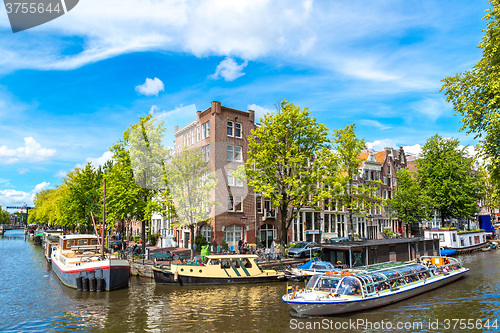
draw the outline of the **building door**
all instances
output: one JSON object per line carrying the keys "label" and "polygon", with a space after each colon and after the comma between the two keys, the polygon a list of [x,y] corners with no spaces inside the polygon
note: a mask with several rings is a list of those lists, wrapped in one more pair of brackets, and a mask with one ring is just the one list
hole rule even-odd
{"label": "building door", "polygon": [[276,227],[270,224],[265,224],[261,226],[259,235],[261,243],[260,245],[266,248],[270,248],[272,243],[276,237]]}
{"label": "building door", "polygon": [[185,248],[189,248],[189,243],[190,233],[188,232],[184,232],[183,243],[183,247]]}
{"label": "building door", "polygon": [[234,250],[238,250],[238,242],[242,236],[242,226],[234,224],[233,225],[229,225],[225,230],[225,238],[227,243],[229,247],[233,246]]}

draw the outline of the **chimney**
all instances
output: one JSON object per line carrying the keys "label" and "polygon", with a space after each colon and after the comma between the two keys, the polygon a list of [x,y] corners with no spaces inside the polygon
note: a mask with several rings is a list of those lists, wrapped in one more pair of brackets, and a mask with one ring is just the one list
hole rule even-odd
{"label": "chimney", "polygon": [[179,126],[175,126],[174,129],[174,135],[175,133],[176,132],[177,132],[179,128]]}
{"label": "chimney", "polygon": [[255,111],[253,110],[248,110],[249,116],[249,121],[253,123],[255,120]]}
{"label": "chimney", "polygon": [[220,114],[221,112],[221,103],[217,101],[212,101],[211,106],[211,111],[212,115],[215,114]]}
{"label": "chimney", "polygon": [[201,111],[197,111],[197,121],[200,122],[200,116],[202,112]]}

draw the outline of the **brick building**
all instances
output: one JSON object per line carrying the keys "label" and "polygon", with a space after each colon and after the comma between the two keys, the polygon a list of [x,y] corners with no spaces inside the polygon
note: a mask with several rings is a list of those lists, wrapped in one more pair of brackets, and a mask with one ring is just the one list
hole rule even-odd
{"label": "brick building", "polygon": [[[196,234],[202,234],[213,247],[221,245],[222,239],[236,248],[240,238],[251,244],[259,242],[261,246],[269,247],[273,241],[279,238],[279,212],[272,207],[269,199],[265,199],[246,185],[231,175],[230,171],[239,168],[248,158],[248,139],[251,133],[258,125],[255,121],[255,114],[254,110],[242,111],[222,106],[220,102],[213,101],[208,109],[196,112],[196,119],[181,128],[175,125],[175,154],[184,148],[201,150],[205,160],[215,174],[218,181],[212,197],[219,204],[211,209],[210,216],[211,220],[197,225]],[[321,204],[321,211],[308,207],[302,209],[290,228],[288,238],[291,242],[308,241],[321,242],[330,237],[345,237],[349,236],[348,211],[331,201],[327,200]],[[376,194],[386,199],[392,198],[397,184],[396,171],[408,165],[404,151],[401,146],[399,149],[385,148],[382,152],[364,151],[360,156],[362,162],[360,173],[355,180],[358,184],[370,180],[381,180],[381,184]],[[353,218],[353,232],[362,238],[371,239],[382,238],[383,229],[388,229],[395,233],[405,234],[405,227],[398,220],[390,217],[383,209],[370,209],[367,217],[361,214],[355,214]],[[175,237],[175,246],[189,247],[190,241],[189,228],[166,232],[168,236]]]}
{"label": "brick building", "polygon": [[[323,202],[321,211],[315,210],[311,207],[302,209],[292,226],[291,238],[293,242],[310,241],[321,242],[329,238],[341,238],[349,236],[348,209],[328,200]],[[363,161],[360,169],[360,173],[353,182],[362,184],[369,180],[380,180],[382,184],[377,191],[377,195],[387,199],[392,198],[397,182],[396,171],[407,166],[406,156],[402,147],[398,150],[387,148],[382,152],[365,151],[358,157]],[[383,229],[388,229],[395,233],[405,234],[405,227],[396,219],[390,218],[388,213],[381,209],[369,209],[368,218],[362,214],[353,214],[353,232],[361,238],[372,239],[378,239],[382,237]]]}
{"label": "brick building", "polygon": [[[196,229],[196,233],[205,236],[208,242],[214,246],[221,245],[222,239],[236,248],[240,238],[251,244],[256,244],[258,236],[262,245],[269,247],[273,240],[277,238],[278,226],[275,210],[271,207],[270,202],[254,192],[243,182],[232,176],[231,171],[236,169],[247,161],[248,147],[248,139],[252,130],[258,126],[255,121],[255,114],[254,110],[242,111],[222,106],[220,102],[213,101],[210,107],[203,111],[197,111],[196,119],[181,128],[175,126],[175,153],[179,153],[185,146],[189,149],[200,149],[205,160],[216,175],[218,181],[212,196],[218,205],[212,208],[210,214],[211,221],[199,224]],[[189,247],[190,237],[188,229],[179,229],[175,231],[176,246]]]}

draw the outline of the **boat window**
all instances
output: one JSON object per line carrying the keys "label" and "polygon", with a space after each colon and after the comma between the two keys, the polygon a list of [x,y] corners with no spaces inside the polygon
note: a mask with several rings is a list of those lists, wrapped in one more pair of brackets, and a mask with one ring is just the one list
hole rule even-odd
{"label": "boat window", "polygon": [[209,265],[218,265],[220,264],[219,259],[211,259],[208,264]]}
{"label": "boat window", "polygon": [[74,240],[67,240],[67,248],[72,248],[70,247],[74,246]]}
{"label": "boat window", "polygon": [[242,261],[242,265],[246,268],[251,268],[252,266],[252,265],[249,259],[247,258],[242,258],[241,263]]}
{"label": "boat window", "polygon": [[88,245],[88,240],[86,239],[81,239],[77,240],[78,242],[77,246],[78,245]]}
{"label": "boat window", "polygon": [[316,286],[316,289],[320,291],[335,292],[340,280],[339,278],[327,277],[322,277],[318,282]]}
{"label": "boat window", "polygon": [[97,239],[91,239],[91,245],[97,245]]}
{"label": "boat window", "polygon": [[235,259],[237,258],[233,259],[232,258],[232,263],[234,268],[240,268],[240,263],[239,259]]}
{"label": "boat window", "polygon": [[312,269],[325,270],[327,269],[326,265],[322,264],[313,264]]}
{"label": "boat window", "polygon": [[345,277],[341,282],[338,289],[338,293],[343,295],[354,296],[360,296],[361,294],[361,284],[359,280],[355,278],[351,277]]}
{"label": "boat window", "polygon": [[222,269],[226,269],[230,268],[230,260],[228,259],[221,259],[221,267]]}
{"label": "boat window", "polygon": [[320,277],[318,276],[313,276],[313,278],[312,276],[306,285],[306,289],[313,289],[315,285],[318,281]]}

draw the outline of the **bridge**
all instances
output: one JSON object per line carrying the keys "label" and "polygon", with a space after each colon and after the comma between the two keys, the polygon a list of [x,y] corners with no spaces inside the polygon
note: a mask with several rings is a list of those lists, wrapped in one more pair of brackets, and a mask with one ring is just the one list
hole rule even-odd
{"label": "bridge", "polygon": [[24,229],[25,229],[25,227],[20,225],[0,225],[0,235],[3,235],[5,231],[11,230]]}

